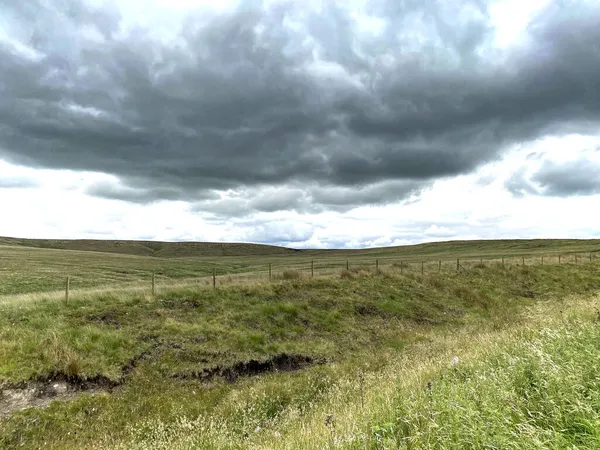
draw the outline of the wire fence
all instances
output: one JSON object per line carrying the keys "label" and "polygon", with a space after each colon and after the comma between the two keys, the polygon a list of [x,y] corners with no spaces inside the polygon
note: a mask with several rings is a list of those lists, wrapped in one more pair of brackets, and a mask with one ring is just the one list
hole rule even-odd
{"label": "wire fence", "polygon": [[[185,285],[204,285],[213,287],[254,282],[268,282],[306,278],[325,277],[333,276],[348,271],[393,269],[401,274],[439,274],[466,271],[471,269],[489,267],[493,265],[499,267],[545,265],[594,264],[598,259],[597,253],[549,254],[494,256],[466,256],[455,258],[402,258],[394,257],[349,259],[316,259],[297,261],[277,261],[251,265],[246,272],[240,272],[238,267],[233,272],[215,262],[212,274],[190,278],[173,278],[155,272],[147,275],[152,281],[145,286],[151,289],[152,295],[156,295],[159,287],[169,287]],[[64,298],[68,301],[73,277],[66,276]],[[113,283],[110,289],[119,289]]]}

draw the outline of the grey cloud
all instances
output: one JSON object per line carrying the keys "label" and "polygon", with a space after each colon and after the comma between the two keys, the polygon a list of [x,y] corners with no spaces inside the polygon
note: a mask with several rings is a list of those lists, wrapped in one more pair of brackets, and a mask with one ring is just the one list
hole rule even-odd
{"label": "grey cloud", "polygon": [[566,163],[560,164],[548,161],[545,161],[537,172],[533,175],[532,180],[540,186],[544,195],[551,196],[566,197],[571,196],[600,194],[600,162],[594,162],[583,158]]}
{"label": "grey cloud", "polygon": [[[123,37],[117,32],[124,19],[116,8],[96,7],[80,1],[1,2],[0,18],[11,38],[33,48],[29,55],[0,40],[0,158],[29,166],[99,171],[119,176],[125,188],[103,185],[92,187],[90,194],[145,203],[157,199],[181,199],[196,202],[194,208],[224,215],[291,209],[299,211],[342,210],[363,204],[382,203],[407,198],[441,177],[465,173],[498,157],[505,146],[551,134],[593,129],[600,121],[600,95],[597,75],[600,71],[600,5],[589,1],[553,2],[535,20],[529,30],[530,41],[517,49],[494,53],[488,48],[492,33],[485,0],[437,2],[377,0],[369,3],[369,12],[386,21],[382,36],[361,33],[347,11],[329,2],[318,15],[299,2],[267,7],[261,2],[245,1],[235,12],[202,16],[191,14],[182,25],[178,47],[167,45],[142,29]],[[284,193],[250,200],[245,193],[285,187]],[[238,192],[234,200],[206,200],[217,190]],[[96,30],[101,39],[88,39],[82,35],[84,28]],[[417,31],[430,37],[424,45],[416,42]],[[286,25],[288,17],[303,25],[293,29]],[[312,61],[316,50],[328,64]]]}
{"label": "grey cloud", "polygon": [[[145,204],[160,200],[178,200],[182,198],[184,192],[180,189],[172,186],[158,187],[146,187],[142,186],[134,187],[108,181],[100,181],[92,184],[83,191],[88,195],[101,198],[122,200],[128,202]],[[195,200],[206,199],[213,199],[218,197],[216,193],[208,191],[200,191],[195,193]],[[187,194],[191,196],[192,192]]]}
{"label": "grey cloud", "polygon": [[235,195],[222,199],[208,199],[191,204],[191,211],[209,213],[226,217],[237,217],[260,213],[266,213],[287,210],[295,211],[299,213],[318,213],[328,210],[340,212],[345,212],[366,204],[375,205],[382,205],[392,202],[399,201],[408,202],[411,195],[416,195],[430,185],[426,183],[409,181],[388,181],[371,185],[354,187],[326,185],[322,186],[300,186],[294,185],[278,188],[259,188],[236,191]]}
{"label": "grey cloud", "polygon": [[544,160],[536,171],[528,175],[524,168],[519,169],[505,182],[505,186],[514,196],[533,195],[556,197],[567,197],[600,194],[600,161],[594,161],[583,156],[576,160],[560,163],[549,160]]}
{"label": "grey cloud", "polygon": [[353,187],[344,186],[316,188],[311,193],[311,202],[322,205],[326,208],[343,212],[359,206],[367,204],[374,205],[380,205],[396,201],[409,199],[411,195],[417,194],[429,186],[429,184],[407,180],[408,181],[389,181],[365,186]]}
{"label": "grey cloud", "polygon": [[283,210],[294,210],[300,212],[317,212],[317,207],[309,203],[303,191],[298,189],[292,189],[282,188],[280,189],[254,189],[239,191],[233,196],[222,199],[210,199],[196,202],[191,205],[190,209],[195,212],[209,213],[217,216],[230,217],[239,217],[261,212],[265,213]]}
{"label": "grey cloud", "polygon": [[520,168],[512,173],[510,177],[505,181],[505,187],[510,193],[516,197],[523,197],[529,195],[536,195],[540,192],[530,180],[528,180],[525,168]]}

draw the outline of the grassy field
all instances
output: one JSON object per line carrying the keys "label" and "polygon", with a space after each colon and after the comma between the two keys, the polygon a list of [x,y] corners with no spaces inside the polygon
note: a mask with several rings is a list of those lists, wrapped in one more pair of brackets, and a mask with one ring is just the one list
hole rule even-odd
{"label": "grassy field", "polygon": [[481,262],[499,261],[504,256],[506,264],[521,264],[523,256],[527,265],[540,264],[543,255],[547,264],[558,264],[558,255],[562,255],[561,263],[570,263],[596,260],[600,254],[600,240],[523,240],[446,242],[397,247],[356,250],[296,250],[250,244],[162,243],[127,241],[61,241],[0,238],[0,304],[3,296],[43,292],[56,292],[64,290],[66,276],[70,276],[71,289],[144,287],[149,289],[152,273],[156,273],[157,286],[169,286],[175,284],[210,284],[212,273],[216,271],[218,285],[246,279],[253,281],[268,279],[270,264],[273,277],[281,277],[286,270],[294,270],[309,275],[312,269],[316,275],[331,275],[346,267],[375,267],[377,261],[382,267],[401,264],[409,271],[420,271],[422,261],[426,272],[437,272],[441,261],[442,271],[456,271],[456,258],[461,258],[465,268]]}
{"label": "grassy field", "polygon": [[[105,283],[147,281],[147,272],[163,270],[172,279],[186,279],[217,264],[240,273],[264,263],[262,257],[168,258],[9,246],[2,247],[3,265],[22,277],[0,275],[0,289],[5,293],[0,312],[0,448],[203,448],[353,448],[596,448],[600,447],[600,319],[599,315],[600,264],[583,257],[596,250],[594,241],[525,242],[520,249],[510,242],[491,241],[370,250],[343,256],[355,264],[348,270],[338,267],[331,275],[311,278],[302,272],[286,269],[285,279],[219,286],[217,290],[203,284],[165,284],[153,298],[147,289],[75,290],[68,301],[44,294],[53,275],[78,270],[90,280],[89,289]],[[440,273],[390,264],[378,269],[364,262],[390,251],[393,260],[448,259],[448,268]],[[579,264],[532,264],[535,255],[580,253]],[[315,252],[292,257],[287,267],[313,260],[337,261],[340,252]],[[525,254],[532,258],[524,267],[519,259],[502,267],[498,258]],[[458,257],[474,259],[457,273],[450,261]],[[44,271],[35,284],[23,286],[21,279]],[[114,274],[135,267],[142,272],[119,278]],[[273,264],[287,257],[271,256]]]}

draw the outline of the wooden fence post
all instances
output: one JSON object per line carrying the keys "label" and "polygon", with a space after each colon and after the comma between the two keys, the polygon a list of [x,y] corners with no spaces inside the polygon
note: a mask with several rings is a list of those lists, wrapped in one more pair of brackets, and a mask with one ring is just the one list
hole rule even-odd
{"label": "wooden fence post", "polygon": [[272,263],[269,263],[269,281],[271,281],[272,277]]}
{"label": "wooden fence post", "polygon": [[522,264],[524,267],[525,263],[525,260],[523,255],[522,260]]}
{"label": "wooden fence post", "polygon": [[504,257],[502,257],[502,265],[503,269],[505,265],[504,262]]}
{"label": "wooden fence post", "polygon": [[590,264],[592,261],[592,254],[590,251],[589,258]]}
{"label": "wooden fence post", "polygon": [[402,273],[403,275],[403,262],[401,259],[400,264],[401,275]]}
{"label": "wooden fence post", "polygon": [[424,274],[424,261],[422,261],[421,264],[421,274]]}
{"label": "wooden fence post", "polygon": [[541,259],[541,265],[544,265],[544,257],[542,254]]}
{"label": "wooden fence post", "polygon": [[68,276],[66,277],[65,290],[65,302],[68,302],[69,300],[70,282],[70,276]]}
{"label": "wooden fence post", "polygon": [[216,289],[216,268],[213,267],[213,289]]}
{"label": "wooden fence post", "polygon": [[349,262],[347,259],[346,264],[346,270],[349,270]]}
{"label": "wooden fence post", "polygon": [[438,265],[438,273],[441,273],[441,260],[439,260]]}
{"label": "wooden fence post", "polygon": [[561,262],[561,256],[559,253],[558,258],[558,263],[560,266]]}
{"label": "wooden fence post", "polygon": [[314,261],[311,261],[311,277],[314,277]]}
{"label": "wooden fence post", "polygon": [[155,273],[152,273],[152,296],[155,296],[156,291],[155,286],[156,286],[155,281]]}
{"label": "wooden fence post", "polygon": [[458,273],[460,267],[459,258],[457,258],[457,262],[456,269]]}
{"label": "wooden fence post", "polygon": [[379,270],[379,262],[377,258],[376,261],[376,270]]}

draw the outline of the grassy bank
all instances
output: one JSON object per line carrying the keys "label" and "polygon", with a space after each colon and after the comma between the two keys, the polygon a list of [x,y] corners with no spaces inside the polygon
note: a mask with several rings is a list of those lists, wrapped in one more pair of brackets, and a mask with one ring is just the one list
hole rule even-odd
{"label": "grassy bank", "polygon": [[[435,420],[416,414],[427,404],[434,413],[452,392],[436,390],[446,382],[446,390],[478,377],[439,372],[455,353],[462,360],[494,340],[519,346],[520,339],[502,335],[519,326],[536,328],[529,309],[543,304],[545,310],[556,312],[566,295],[588,295],[600,287],[600,273],[594,264],[522,267],[480,266],[464,272],[439,274],[400,273],[400,269],[343,271],[336,278],[308,279],[289,272],[290,280],[216,289],[193,287],[162,290],[155,299],[145,293],[99,293],[79,299],[75,294],[66,305],[62,300],[3,305],[0,317],[0,378],[6,394],[0,404],[11,411],[0,418],[0,444],[5,447],[52,448],[136,447],[147,448],[193,448],[245,448],[249,443],[257,447],[317,448],[331,444],[375,448],[387,441],[407,446],[412,442],[434,443]],[[13,398],[34,385],[41,394],[29,403],[17,405]],[[428,379],[434,379],[432,390],[422,390]],[[334,424],[323,425],[328,414],[333,414]],[[53,394],[70,400],[50,402]],[[496,361],[500,371],[503,361],[485,357],[483,361]],[[49,392],[59,382],[62,393]],[[406,398],[416,403],[402,410]],[[34,405],[48,408],[22,408]]]}
{"label": "grassy bank", "polygon": [[[153,419],[131,424],[126,442],[120,442],[115,448],[149,449],[168,448],[181,449],[196,448],[313,449],[317,448],[366,449],[595,449],[600,447],[600,355],[597,349],[600,341],[600,324],[597,311],[599,297],[577,296],[562,302],[526,308],[519,321],[500,330],[466,329],[450,334],[428,334],[426,341],[414,345],[401,355],[390,355],[386,365],[370,371],[340,364],[325,372],[311,372],[296,376],[267,377],[239,388],[228,395],[230,409],[192,416],[182,414],[173,422]],[[308,406],[301,401],[307,396],[314,398]],[[97,445],[113,445],[114,441],[109,440]]]}

